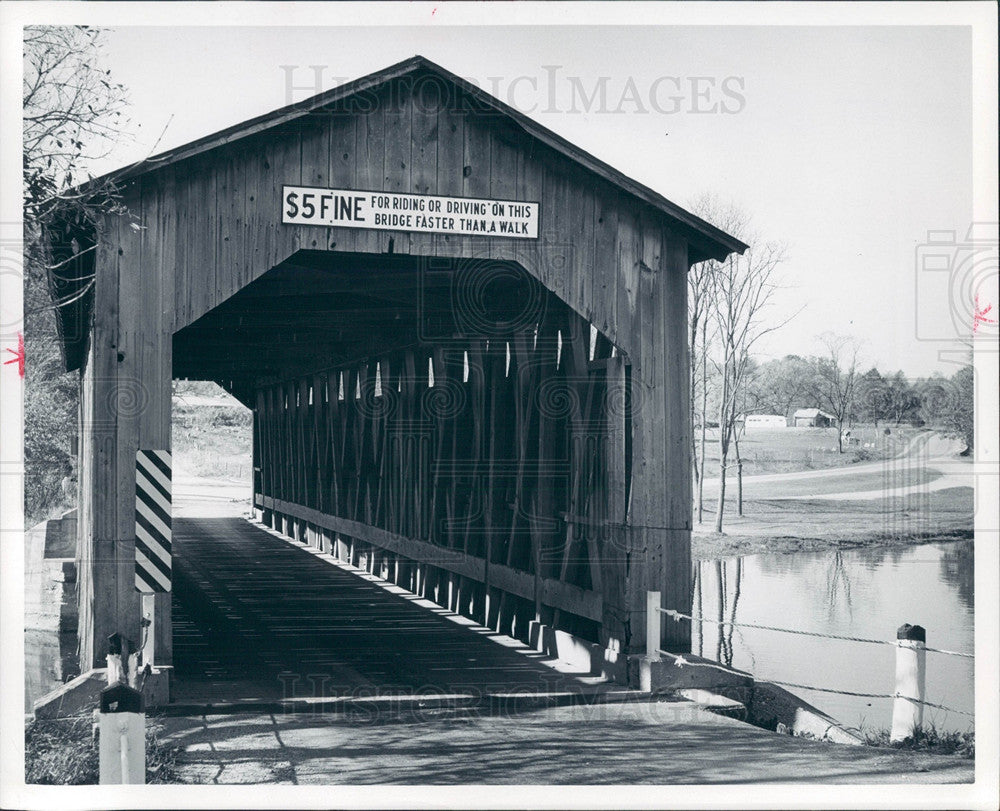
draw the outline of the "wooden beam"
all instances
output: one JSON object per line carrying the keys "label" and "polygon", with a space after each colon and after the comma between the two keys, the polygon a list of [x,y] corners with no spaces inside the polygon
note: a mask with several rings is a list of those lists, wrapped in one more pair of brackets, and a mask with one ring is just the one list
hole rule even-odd
{"label": "wooden beam", "polygon": [[[327,514],[298,504],[257,494],[254,501],[258,505],[352,537],[414,560],[419,560],[447,570],[480,583],[484,580],[485,561],[480,557],[428,543],[359,522]],[[541,583],[542,597],[546,604],[557,606],[562,610],[597,621],[602,617],[602,601],[599,594],[546,577]],[[533,575],[501,564],[493,564],[490,575],[493,585],[509,593],[528,600],[534,599],[535,583]]]}

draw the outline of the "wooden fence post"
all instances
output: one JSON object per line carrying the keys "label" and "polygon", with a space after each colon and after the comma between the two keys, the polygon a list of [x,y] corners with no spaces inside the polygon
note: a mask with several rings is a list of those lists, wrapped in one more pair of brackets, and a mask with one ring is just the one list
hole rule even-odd
{"label": "wooden fence post", "polygon": [[892,726],[890,738],[891,742],[898,742],[913,736],[922,725],[923,713],[923,702],[925,698],[926,642],[926,633],[924,628],[918,625],[903,624],[897,631],[897,643],[894,704]]}
{"label": "wooden fence post", "polygon": [[140,650],[141,658],[143,665],[154,666],[155,644],[155,594],[150,592],[141,595],[143,645]]}
{"label": "wooden fence post", "polygon": [[661,591],[647,591],[646,612],[646,649],[645,654],[647,658],[658,660],[660,658],[659,651],[661,644]]}
{"label": "wooden fence post", "polygon": [[98,715],[99,733],[99,784],[145,784],[145,716],[141,692],[123,683],[115,683],[101,692]]}

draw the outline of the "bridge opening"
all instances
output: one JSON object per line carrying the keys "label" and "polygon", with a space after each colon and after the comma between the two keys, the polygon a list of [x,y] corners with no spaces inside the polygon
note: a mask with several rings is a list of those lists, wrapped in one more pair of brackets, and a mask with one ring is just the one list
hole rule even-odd
{"label": "bridge opening", "polygon": [[[591,642],[611,642],[601,636],[602,566],[615,556],[615,505],[624,506],[624,488],[616,500],[610,488],[625,486],[628,406],[625,357],[608,339],[515,263],[300,251],[179,332],[173,338],[174,377],[216,381],[252,410],[252,505],[261,523],[503,634],[528,642],[533,621]],[[187,577],[182,538],[177,549],[179,578]]]}

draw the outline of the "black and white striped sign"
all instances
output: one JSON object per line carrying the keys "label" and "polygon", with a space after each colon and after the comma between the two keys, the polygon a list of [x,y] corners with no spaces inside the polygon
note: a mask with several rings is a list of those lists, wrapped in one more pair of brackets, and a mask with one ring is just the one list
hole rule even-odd
{"label": "black and white striped sign", "polygon": [[138,450],[136,457],[136,534],[135,551],[136,555],[135,586],[138,591],[149,593],[171,591],[171,453],[160,450]]}

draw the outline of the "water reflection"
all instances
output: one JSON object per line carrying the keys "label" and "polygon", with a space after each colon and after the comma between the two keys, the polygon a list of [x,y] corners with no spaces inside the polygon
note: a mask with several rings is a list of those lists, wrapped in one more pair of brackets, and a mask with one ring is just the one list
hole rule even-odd
{"label": "water reflection", "polygon": [[964,544],[951,544],[945,551],[940,560],[942,578],[956,588],[960,600],[970,612],[974,611],[974,584],[973,543]]}
{"label": "water reflection", "polygon": [[[893,688],[895,647],[785,634],[731,625],[738,621],[824,633],[894,641],[897,627],[907,621],[927,628],[929,646],[971,652],[974,648],[973,624],[974,590],[972,540],[915,546],[782,555],[758,555],[696,563],[693,581],[693,613],[706,621],[693,624],[692,651],[765,678],[859,692],[892,694]],[[974,711],[973,660],[928,653],[926,700],[968,712]],[[850,726],[887,727],[891,720],[892,700],[841,696],[815,691],[799,691],[802,697]],[[969,729],[973,720],[957,713],[927,708],[924,719],[943,729]]]}
{"label": "water reflection", "polygon": [[842,604],[846,607],[849,616],[853,616],[853,605],[851,597],[851,583],[843,552],[837,551],[831,557],[827,572],[826,606],[831,613]]}

